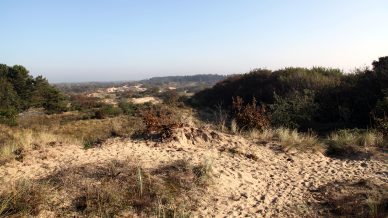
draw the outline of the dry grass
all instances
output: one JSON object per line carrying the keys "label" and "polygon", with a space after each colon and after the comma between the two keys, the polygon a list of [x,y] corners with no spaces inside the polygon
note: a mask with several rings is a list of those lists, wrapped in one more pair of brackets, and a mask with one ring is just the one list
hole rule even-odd
{"label": "dry grass", "polygon": [[313,195],[320,203],[316,205],[316,209],[320,216],[325,217],[334,217],[379,218],[388,217],[388,210],[387,185],[379,185],[367,180],[363,180],[355,182],[336,182],[328,184],[319,188],[317,193]]}
{"label": "dry grass", "polygon": [[275,134],[275,131],[271,129],[268,128],[261,131],[256,129],[252,129],[247,132],[247,135],[249,138],[256,139],[264,141],[269,141],[273,139]]}
{"label": "dry grass", "polygon": [[[95,166],[88,165],[62,169],[43,179],[30,183],[19,183],[11,190],[0,194],[0,215],[33,216],[38,215],[41,209],[49,210],[57,216],[96,217],[132,216],[137,215],[145,217],[189,217],[192,210],[196,208],[199,198],[204,192],[209,180],[211,171],[211,163],[205,161],[206,164],[195,166],[184,160],[180,160],[152,169],[146,169],[126,161],[122,162],[114,161],[103,165]],[[50,190],[51,202],[47,201],[49,194],[46,190]],[[45,186],[39,184],[47,184]]]}
{"label": "dry grass", "polygon": [[72,138],[72,137],[59,134],[55,134],[47,132],[41,132],[35,131],[31,129],[26,129],[14,127],[10,127],[2,125],[0,125],[0,163],[4,163],[8,160],[15,158],[19,160],[23,159],[23,156],[26,151],[33,149],[38,149],[43,146],[50,146],[66,144],[73,144],[80,142],[76,139]]}
{"label": "dry grass", "polygon": [[233,119],[231,120],[230,129],[233,134],[239,133],[238,132],[238,127],[237,123],[235,119]]}
{"label": "dry grass", "polygon": [[383,134],[376,132],[368,130],[363,131],[358,129],[350,130],[341,130],[334,132],[329,135],[327,139],[328,149],[327,154],[333,156],[342,157],[363,156],[368,155],[369,151],[373,150],[375,148],[384,146],[384,138]]}
{"label": "dry grass", "polygon": [[59,127],[52,131],[56,134],[70,136],[77,139],[82,141],[87,148],[92,147],[102,142],[111,137],[129,137],[134,133],[142,128],[142,124],[140,119],[132,117],[119,116],[118,117],[103,119],[81,120],[73,122],[68,123]]}
{"label": "dry grass", "polygon": [[21,119],[19,127],[11,127],[4,125],[0,125],[0,164],[13,159],[22,160],[27,151],[33,149],[38,149],[45,146],[63,145],[76,144],[83,145],[87,148],[92,147],[102,142],[111,137],[129,137],[136,131],[143,128],[140,118],[122,116],[99,120],[95,119],[79,120],[79,114],[65,113],[67,114],[26,116]]}
{"label": "dry grass", "polygon": [[38,215],[40,210],[46,201],[48,194],[48,189],[43,185],[38,183],[34,183],[26,181],[21,181],[9,187],[10,189],[0,195],[0,217],[7,216],[11,215],[19,217],[25,217],[33,215],[33,216]]}
{"label": "dry grass", "polygon": [[365,131],[361,131],[356,129],[354,130],[348,130],[344,129],[346,130],[340,130],[336,132],[331,133],[328,138],[328,140],[334,143],[341,145],[355,145],[363,147],[374,146],[378,146],[382,145],[383,141],[383,134],[376,132],[367,130]]}
{"label": "dry grass", "polygon": [[319,139],[316,135],[312,133],[308,133],[304,134],[302,133],[298,133],[297,130],[292,130],[284,128],[279,128],[275,130],[274,136],[281,144],[284,148],[286,150],[297,149],[295,150],[301,151],[322,152],[324,151],[324,146],[320,143]]}
{"label": "dry grass", "polygon": [[261,130],[253,129],[247,132],[247,137],[254,139],[260,140],[265,142],[274,141],[278,141],[281,145],[283,150],[287,151],[294,150],[308,152],[324,152],[325,147],[320,141],[317,135],[313,133],[300,133],[296,130],[292,130],[285,128],[271,129],[267,129]]}

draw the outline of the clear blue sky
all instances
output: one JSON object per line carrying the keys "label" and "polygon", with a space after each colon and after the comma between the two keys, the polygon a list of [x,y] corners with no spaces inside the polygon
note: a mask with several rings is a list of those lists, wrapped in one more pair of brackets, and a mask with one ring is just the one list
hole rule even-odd
{"label": "clear blue sky", "polygon": [[244,72],[260,67],[275,69],[291,66],[301,66],[305,67],[318,66],[334,67],[347,70],[370,65],[371,61],[379,57],[388,55],[388,0],[382,0],[162,0],[61,0],[0,0],[0,62],[9,65],[20,64],[28,68],[33,75],[42,74],[52,82],[77,81],[104,81],[142,79],[152,76],[209,73],[227,74]]}

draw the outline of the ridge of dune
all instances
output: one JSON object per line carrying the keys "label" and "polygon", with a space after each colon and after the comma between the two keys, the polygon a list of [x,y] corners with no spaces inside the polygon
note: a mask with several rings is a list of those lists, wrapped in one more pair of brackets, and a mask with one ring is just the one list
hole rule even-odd
{"label": "ridge of dune", "polygon": [[39,179],[49,175],[56,171],[66,167],[88,165],[98,166],[113,160],[132,160],[142,164],[145,168],[150,168],[176,160],[184,159],[194,163],[210,161],[212,165],[214,180],[208,188],[206,196],[201,196],[201,203],[193,213],[196,216],[205,216],[222,217],[227,216],[294,217],[310,214],[310,205],[316,203],[312,195],[317,188],[328,183],[338,181],[353,181],[361,179],[371,179],[379,184],[387,184],[388,167],[385,163],[375,160],[340,160],[327,157],[321,154],[303,153],[279,153],[272,149],[274,142],[258,143],[240,136],[230,135],[206,128],[183,127],[176,130],[173,142],[160,143],[122,138],[111,138],[98,147],[86,150],[79,146],[70,145],[46,147],[38,150],[34,150],[24,158],[23,162],[13,161],[0,167],[0,183],[5,184],[11,184],[21,178]]}

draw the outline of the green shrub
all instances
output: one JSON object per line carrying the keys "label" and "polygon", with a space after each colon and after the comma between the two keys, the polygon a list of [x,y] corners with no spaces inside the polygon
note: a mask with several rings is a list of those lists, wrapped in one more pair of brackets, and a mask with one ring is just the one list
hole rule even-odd
{"label": "green shrub", "polygon": [[44,107],[48,113],[52,113],[61,112],[66,110],[66,100],[59,90],[49,84],[49,82],[44,77],[40,76],[33,78],[23,66],[17,65],[9,67],[0,63],[0,97],[1,107],[8,108],[15,108],[19,112],[27,109],[31,107]]}
{"label": "green shrub", "polygon": [[17,121],[17,118],[18,114],[16,110],[17,109],[10,108],[8,109],[0,109],[0,122],[1,124],[12,125],[16,125]]}
{"label": "green shrub", "polygon": [[100,108],[95,111],[95,118],[98,119],[102,119],[106,118],[119,116],[119,115],[123,113],[124,112],[120,109],[122,108],[111,106],[113,105],[106,105]]}
{"label": "green shrub", "polygon": [[278,127],[297,128],[308,124],[313,118],[317,109],[317,105],[314,101],[314,92],[310,90],[304,90],[304,93],[296,92],[292,93],[289,97],[282,97],[276,94],[275,95],[275,100],[274,104],[270,105],[271,113],[271,121],[273,125]]}
{"label": "green shrub", "polygon": [[123,114],[128,115],[134,115],[135,113],[135,109],[136,111],[137,107],[135,104],[123,100],[119,102],[118,107],[122,110]]}

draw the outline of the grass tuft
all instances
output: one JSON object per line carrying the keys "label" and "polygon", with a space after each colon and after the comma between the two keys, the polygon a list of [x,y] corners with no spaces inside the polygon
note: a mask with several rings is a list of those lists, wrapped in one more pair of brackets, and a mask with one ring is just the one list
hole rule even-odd
{"label": "grass tuft", "polygon": [[292,130],[285,128],[279,128],[275,130],[274,135],[275,139],[279,140],[279,141],[286,151],[290,150],[295,149],[299,151],[324,152],[324,147],[317,136],[313,133],[298,133],[297,130]]}

